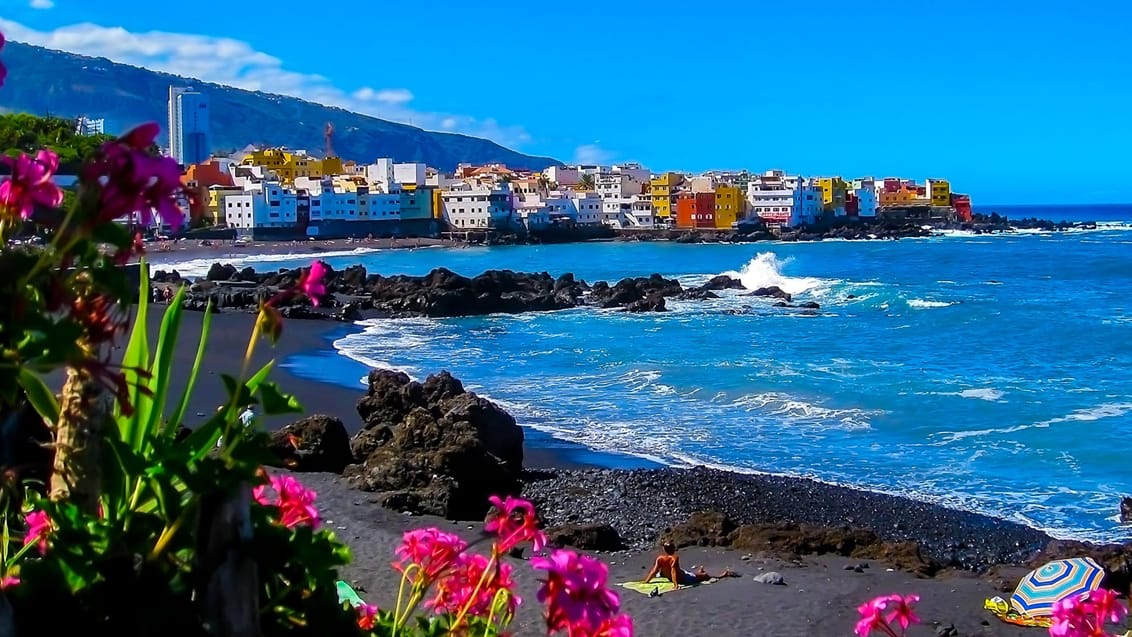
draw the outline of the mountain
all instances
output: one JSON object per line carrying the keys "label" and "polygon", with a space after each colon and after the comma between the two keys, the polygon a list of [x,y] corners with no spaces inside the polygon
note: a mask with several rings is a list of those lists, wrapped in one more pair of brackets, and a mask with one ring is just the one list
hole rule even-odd
{"label": "mountain", "polygon": [[234,88],[89,57],[9,41],[1,56],[10,73],[0,91],[0,112],[18,112],[65,117],[105,118],[107,132],[121,133],[137,123],[157,121],[165,128],[169,85],[192,86],[210,97],[211,143],[215,151],[234,150],[250,144],[306,149],[317,156],[323,148],[325,124],[334,123],[334,151],[345,159],[367,162],[380,157],[391,157],[400,162],[422,162],[442,170],[453,170],[458,163],[503,163],[510,167],[537,170],[562,163],[550,158],[525,155],[484,139],[453,133],[433,132],[295,98]]}

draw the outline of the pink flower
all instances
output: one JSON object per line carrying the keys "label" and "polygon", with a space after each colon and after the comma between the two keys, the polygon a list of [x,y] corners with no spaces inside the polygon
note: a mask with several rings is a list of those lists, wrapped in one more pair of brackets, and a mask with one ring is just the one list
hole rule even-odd
{"label": "pink flower", "polygon": [[397,571],[404,573],[409,565],[414,564],[420,567],[424,578],[430,581],[455,566],[459,557],[467,548],[467,544],[456,535],[444,532],[436,528],[407,530],[403,535],[402,543],[396,550],[396,554],[401,560],[393,565]]}
{"label": "pink flower", "polygon": [[485,532],[495,532],[499,539],[498,546],[499,552],[507,552],[517,545],[528,541],[532,543],[534,551],[541,551],[547,542],[546,535],[538,529],[538,522],[533,504],[526,500],[508,496],[505,501],[496,496],[491,496],[489,500],[495,508],[496,515],[485,524]]}
{"label": "pink flower", "polygon": [[891,596],[879,596],[863,604],[856,609],[861,616],[855,627],[855,634],[859,637],[865,637],[871,633],[874,629],[887,629],[888,626],[883,613],[887,608],[891,601]]}
{"label": "pink flower", "polygon": [[894,594],[889,597],[891,611],[887,614],[886,620],[889,625],[899,624],[902,630],[906,631],[909,625],[914,624],[920,624],[920,619],[913,613],[912,606],[920,600],[920,596],[912,594],[904,596],[898,594]]}
{"label": "pink flower", "polygon": [[317,528],[320,523],[319,515],[313,503],[317,495],[315,491],[306,488],[296,479],[290,476],[271,476],[268,485],[259,485],[253,489],[253,498],[262,505],[279,508],[280,522],[285,528],[293,528],[299,525],[307,525]]}
{"label": "pink flower", "polygon": [[478,554],[462,553],[456,560],[452,569],[437,581],[435,596],[424,604],[438,614],[458,614],[466,607],[470,616],[485,617],[489,615],[501,592],[505,593],[507,611],[513,615],[522,600],[513,592],[512,568],[510,564],[494,561],[483,555]]}
{"label": "pink flower", "polygon": [[627,615],[621,614],[603,623],[595,634],[598,637],[633,637],[634,633],[633,623],[631,617]]}
{"label": "pink flower", "polygon": [[358,615],[357,624],[360,629],[369,631],[374,629],[376,621],[376,617],[378,610],[377,606],[365,603],[363,603],[354,608]]}
{"label": "pink flower", "polygon": [[601,561],[566,550],[557,550],[548,558],[531,558],[531,564],[534,569],[547,571],[547,577],[537,594],[539,601],[546,605],[545,617],[549,633],[565,631],[572,635],[579,634],[588,635],[595,634],[604,625],[615,617],[620,607],[620,601],[617,595],[606,587],[608,570]]}
{"label": "pink flower", "polygon": [[1085,599],[1091,607],[1091,611],[1101,625],[1105,622],[1118,623],[1128,614],[1128,609],[1119,602],[1117,593],[1107,589],[1098,589],[1090,592]]}
{"label": "pink flower", "polygon": [[15,576],[5,576],[0,579],[0,590],[5,590],[20,584],[20,578]]}
{"label": "pink flower", "polygon": [[1091,632],[1086,627],[1088,623],[1086,613],[1086,605],[1076,598],[1066,598],[1056,602],[1052,609],[1052,616],[1053,622],[1049,629],[1049,634],[1054,637],[1087,637]]}
{"label": "pink flower", "polygon": [[82,176],[85,187],[99,187],[100,212],[97,221],[104,222],[137,213],[145,225],[151,223],[155,213],[165,223],[176,229],[183,223],[183,215],[175,200],[182,189],[180,168],[174,159],[163,157],[154,157],[149,152],[160,130],[156,123],[148,123],[135,128],[119,138],[103,145],[97,156],[84,167]]}
{"label": "pink flower", "polygon": [[58,167],[58,156],[50,150],[39,150],[34,159],[23,152],[16,158],[6,156],[0,157],[0,162],[9,166],[11,170],[11,177],[0,185],[0,207],[13,216],[18,214],[21,219],[29,219],[37,206],[57,207],[63,202],[63,192],[51,179]]}
{"label": "pink flower", "polygon": [[45,555],[48,547],[48,537],[53,526],[51,521],[46,512],[40,510],[30,512],[25,516],[25,520],[27,527],[27,531],[23,542],[25,546],[36,542],[39,553]]}
{"label": "pink flower", "polygon": [[315,261],[311,265],[302,275],[298,283],[298,287],[310,300],[312,304],[317,307],[320,303],[322,297],[326,296],[326,288],[323,282],[323,279],[328,271],[328,267],[322,261]]}

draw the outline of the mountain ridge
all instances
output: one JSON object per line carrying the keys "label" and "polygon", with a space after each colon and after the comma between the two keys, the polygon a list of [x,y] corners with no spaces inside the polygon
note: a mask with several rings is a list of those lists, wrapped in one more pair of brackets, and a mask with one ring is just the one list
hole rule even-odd
{"label": "mountain ridge", "polygon": [[239,149],[249,144],[305,149],[317,155],[323,147],[325,123],[332,122],[335,128],[334,147],[340,157],[366,163],[380,157],[391,157],[399,162],[422,162],[442,170],[453,170],[461,161],[476,164],[503,163],[510,167],[536,170],[563,163],[552,158],[524,154],[488,140],[456,133],[435,132],[289,96],[246,90],[67,52],[9,41],[1,54],[9,75],[0,91],[0,111],[19,112],[66,117],[106,118],[107,132],[120,133],[141,122],[156,121],[165,129],[168,86],[189,85],[209,95],[213,152]]}

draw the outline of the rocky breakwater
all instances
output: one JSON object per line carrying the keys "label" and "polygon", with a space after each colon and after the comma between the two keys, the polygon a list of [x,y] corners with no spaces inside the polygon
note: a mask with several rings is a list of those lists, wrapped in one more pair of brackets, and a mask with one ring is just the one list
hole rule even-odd
{"label": "rocky breakwater", "polygon": [[351,452],[357,463],[346,468],[344,474],[355,487],[375,493],[380,504],[389,508],[462,520],[484,519],[490,495],[519,494],[523,457],[523,430],[508,413],[490,401],[465,390],[460,382],[445,371],[431,376],[423,383],[412,381],[405,373],[376,369],[368,377],[369,388],[356,406],[363,426],[351,442]]}
{"label": "rocky breakwater", "polygon": [[[684,289],[678,281],[653,274],[648,277],[626,278],[612,284],[600,280],[592,285],[567,273],[556,278],[547,273],[525,273],[506,270],[490,270],[474,277],[467,277],[440,267],[423,276],[368,274],[364,266],[356,265],[337,272],[328,266],[324,280],[328,295],[316,309],[301,295],[276,303],[286,318],[329,318],[352,321],[368,317],[450,317],[560,310],[584,306],[619,309],[630,312],[666,311],[666,298],[697,299],[715,298],[717,290],[742,288],[741,283],[729,277],[719,275],[700,288]],[[203,310],[210,302],[214,308],[253,310],[262,302],[297,284],[302,270],[290,269],[261,273],[249,268],[238,269],[230,265],[214,264],[205,277],[192,282],[185,280],[176,272],[157,271],[152,278],[154,300],[170,299],[177,285],[189,285],[184,303],[188,309]]]}

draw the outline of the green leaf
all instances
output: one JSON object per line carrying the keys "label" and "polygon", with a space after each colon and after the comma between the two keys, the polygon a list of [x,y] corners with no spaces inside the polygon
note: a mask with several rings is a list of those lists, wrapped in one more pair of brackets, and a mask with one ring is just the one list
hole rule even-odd
{"label": "green leaf", "polygon": [[149,354],[147,330],[148,326],[148,268],[143,265],[141,272],[141,281],[140,288],[143,292],[139,299],[132,332],[123,357],[122,364],[126,380],[130,388],[130,399],[135,408],[134,415],[127,417],[119,413],[118,421],[121,439],[131,443],[138,438],[136,432],[140,427],[143,403],[149,400],[140,389],[147,379],[142,379],[137,370],[149,368]]}
{"label": "green leaf", "polygon": [[[175,433],[178,425],[182,423],[184,414],[187,409],[203,359],[209,334],[212,315],[210,299],[205,310],[196,355],[182,396],[168,423],[167,437],[172,437]],[[180,305],[180,299],[184,292],[184,287],[178,294],[178,305]]]}
{"label": "green leaf", "polygon": [[273,368],[275,361],[273,359],[267,363],[250,378],[245,384],[248,391],[253,394],[256,392],[260,384],[264,382]]}
{"label": "green leaf", "polygon": [[48,387],[40,376],[26,367],[19,367],[18,382],[25,392],[30,403],[49,426],[53,426],[59,420],[59,405],[55,395]]}
{"label": "green leaf", "polygon": [[274,415],[290,413],[303,413],[303,408],[294,395],[281,392],[276,384],[272,382],[263,382],[259,387],[259,397],[265,415]]}
{"label": "green leaf", "polygon": [[142,429],[136,433],[138,439],[134,441],[135,448],[140,449],[157,432],[162,431],[162,420],[168,392],[173,359],[176,352],[176,346],[183,310],[181,303],[184,295],[183,285],[167,309],[161,324],[153,365],[150,370],[150,381],[153,393],[151,400],[146,403],[148,412],[141,415]]}

